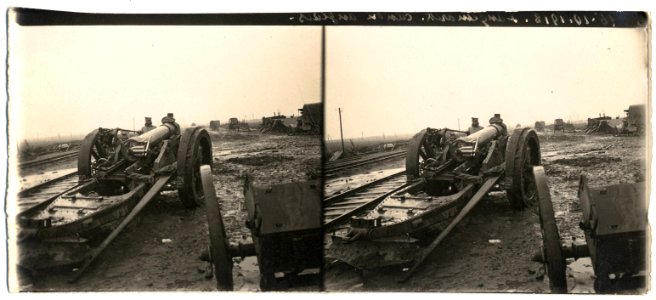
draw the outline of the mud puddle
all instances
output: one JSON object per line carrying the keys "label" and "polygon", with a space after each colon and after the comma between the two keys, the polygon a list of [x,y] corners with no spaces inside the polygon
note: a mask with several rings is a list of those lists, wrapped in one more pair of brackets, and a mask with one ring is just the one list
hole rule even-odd
{"label": "mud puddle", "polygon": [[578,259],[568,264],[568,291],[570,293],[595,293],[594,288],[594,281],[595,275],[592,268],[591,258],[587,257]]}

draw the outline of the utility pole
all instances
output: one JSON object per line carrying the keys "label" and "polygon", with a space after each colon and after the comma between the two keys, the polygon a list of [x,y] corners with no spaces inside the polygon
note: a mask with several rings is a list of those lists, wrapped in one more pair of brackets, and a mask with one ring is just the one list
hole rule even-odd
{"label": "utility pole", "polygon": [[461,130],[460,124],[460,120],[458,117],[458,130]]}
{"label": "utility pole", "polygon": [[342,121],[341,112],[341,108],[338,108],[340,124],[340,136],[341,140],[342,152],[343,154],[345,151],[343,135]]}

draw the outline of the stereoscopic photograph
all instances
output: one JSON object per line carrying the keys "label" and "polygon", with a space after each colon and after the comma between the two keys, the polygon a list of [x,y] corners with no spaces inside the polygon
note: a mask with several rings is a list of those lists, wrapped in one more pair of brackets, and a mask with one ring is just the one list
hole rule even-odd
{"label": "stereoscopic photograph", "polygon": [[360,292],[644,294],[651,290],[651,235],[648,220],[651,138],[650,66],[651,34],[647,12],[484,12],[199,14],[101,14],[13,8],[8,11],[8,180],[5,208],[7,217],[8,287],[11,293],[48,292],[198,291],[285,292]]}
{"label": "stereoscopic photograph", "polygon": [[326,117],[324,174],[325,286],[326,291],[516,292],[531,293],[644,293],[648,262],[646,192],[649,126],[645,114],[649,112],[649,32],[644,26],[633,28],[598,28],[556,27],[613,16],[598,14],[506,14],[435,14],[393,15],[400,20],[417,19],[441,21],[487,19],[490,24],[499,20],[514,24],[531,23],[536,27],[520,26],[421,26],[392,26],[328,27],[326,31]]}
{"label": "stereoscopic photograph", "polygon": [[12,291],[127,291],[288,290],[319,291],[322,260],[321,207],[321,136],[322,128],[320,27],[239,26],[99,25],[20,25],[21,9],[10,11],[9,37],[10,138],[13,143],[7,209],[9,215],[10,277]]}

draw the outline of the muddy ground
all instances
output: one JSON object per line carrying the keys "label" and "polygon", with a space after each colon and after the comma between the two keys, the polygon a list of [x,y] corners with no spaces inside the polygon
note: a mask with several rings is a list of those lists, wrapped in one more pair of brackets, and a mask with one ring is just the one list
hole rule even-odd
{"label": "muddy ground", "polygon": [[[394,269],[363,273],[331,258],[327,258],[324,288],[329,291],[427,291],[450,292],[549,292],[548,282],[540,264],[530,259],[539,249],[541,240],[538,217],[531,210],[515,211],[510,208],[503,192],[491,194],[488,199],[480,203],[427,260],[409,282],[399,285],[400,270]],[[209,265],[198,258],[208,245],[206,218],[203,209],[187,210],[182,207],[175,192],[164,192],[143,211],[140,218],[121,234],[78,283],[68,284],[65,272],[39,274],[37,278],[19,276],[21,291],[215,291],[215,280],[208,277]],[[243,205],[243,176],[250,173],[258,184],[271,184],[313,179],[319,177],[321,144],[318,137],[263,135],[252,133],[211,132],[214,151],[214,182],[231,242],[249,241],[250,233],[244,225],[246,211]],[[565,240],[575,237],[581,241],[584,235],[578,226],[581,214],[576,193],[580,173],[587,175],[593,187],[623,182],[637,182],[645,179],[645,140],[634,137],[623,137],[550,134],[540,136],[543,160],[549,180],[560,235]],[[326,179],[324,193],[328,196],[400,170],[405,166],[402,159],[359,168],[343,176]],[[591,293],[593,276],[589,260],[569,261],[568,277],[570,292]],[[235,291],[259,291],[259,274],[256,260],[247,258],[234,266]],[[54,174],[75,165],[75,162],[60,162],[57,166],[29,172],[25,176]],[[34,181],[44,180],[37,176]]]}
{"label": "muddy ground", "polygon": [[[541,264],[533,262],[531,258],[540,248],[541,236],[538,216],[531,210],[518,211],[511,209],[504,192],[492,193],[473,210],[429,257],[408,282],[402,284],[397,282],[403,272],[399,267],[364,272],[353,268],[331,257],[326,258],[324,286],[327,291],[424,291],[447,292],[510,292],[549,293],[549,284]],[[581,210],[578,204],[577,191],[579,175],[584,174],[590,179],[589,184],[594,186],[645,181],[645,143],[643,138],[633,137],[592,136],[570,134],[540,135],[543,163],[547,172],[558,227],[563,241],[569,241],[573,237],[584,242],[584,234],[578,226],[581,216]],[[325,196],[355,187],[369,180],[382,177],[405,166],[403,160],[396,160],[372,167],[355,170],[350,174],[326,180]],[[576,261],[568,261],[568,284],[570,292],[581,293],[593,293],[593,273],[589,259],[580,259]]]}
{"label": "muddy ground", "polygon": [[[64,271],[43,273],[31,278],[21,274],[19,279],[21,291],[214,291],[217,283],[211,278],[209,264],[198,258],[209,244],[206,218],[204,209],[183,209],[176,192],[162,192],[141,214],[106,250],[79,281],[74,284],[65,283],[70,273]],[[228,235],[231,241],[250,241],[250,232],[245,226],[246,210],[243,204],[243,182],[245,174],[251,174],[256,185],[265,185],[317,179],[320,175],[321,137],[312,136],[263,135],[255,132],[229,132],[221,128],[220,132],[210,132],[212,140],[214,161],[213,168],[214,181]],[[256,258],[247,258],[243,261],[237,259],[233,271],[235,290],[246,291],[259,291],[259,274]],[[26,175],[48,175],[53,168],[26,173]],[[57,165],[67,169],[73,162],[65,162]]]}

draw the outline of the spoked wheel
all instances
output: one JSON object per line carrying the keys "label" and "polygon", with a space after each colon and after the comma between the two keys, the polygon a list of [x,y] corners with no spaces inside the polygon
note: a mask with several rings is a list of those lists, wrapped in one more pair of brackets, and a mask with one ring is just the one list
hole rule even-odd
{"label": "spoked wheel", "polygon": [[411,140],[408,146],[406,157],[406,175],[409,180],[421,177],[423,173],[423,167],[429,158],[435,158],[436,152],[437,142],[439,142],[439,137],[425,129],[415,135]]}
{"label": "spoked wheel", "polygon": [[178,177],[182,177],[182,187],[178,191],[180,200],[185,207],[192,208],[203,204],[203,187],[200,178],[199,170],[201,165],[211,165],[212,161],[212,149],[210,137],[206,130],[199,127],[185,129],[180,140],[178,152],[178,163],[177,167]]}
{"label": "spoked wheel", "polygon": [[228,240],[220,211],[216,197],[212,177],[210,165],[204,165],[200,167],[200,174],[204,195],[204,201],[209,229],[210,243],[210,254],[217,283],[217,289],[224,291],[232,291],[233,287],[232,270],[233,266],[232,257],[230,253]]}
{"label": "spoked wheel", "polygon": [[566,261],[561,246],[561,242],[555,218],[547,180],[543,166],[535,166],[533,169],[534,179],[536,184],[541,228],[543,241],[542,249],[542,260],[545,265],[549,280],[550,288],[553,293],[567,293],[566,268]]}
{"label": "spoked wheel", "polygon": [[95,129],[86,136],[82,142],[78,156],[78,175],[81,181],[92,177],[95,175],[93,168],[94,163],[104,160],[108,160],[112,147],[112,136],[110,131]]}
{"label": "spoked wheel", "polygon": [[522,209],[528,207],[534,207],[537,201],[535,184],[532,173],[532,168],[541,164],[541,158],[539,142],[537,134],[533,129],[527,128],[515,129],[508,142],[505,155],[506,159],[506,183],[507,197],[512,207],[518,209]]}

